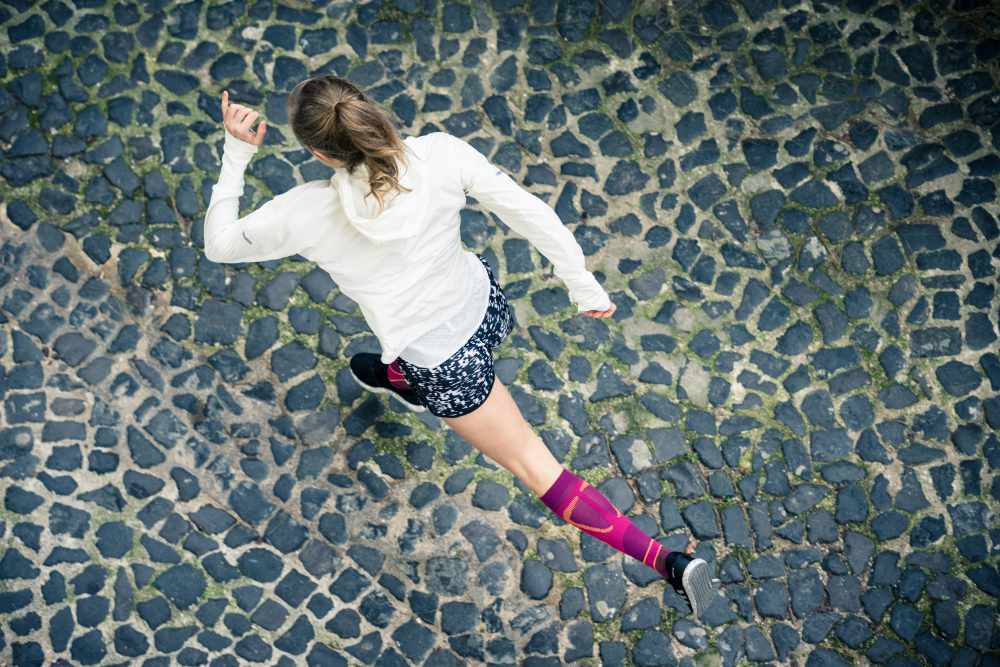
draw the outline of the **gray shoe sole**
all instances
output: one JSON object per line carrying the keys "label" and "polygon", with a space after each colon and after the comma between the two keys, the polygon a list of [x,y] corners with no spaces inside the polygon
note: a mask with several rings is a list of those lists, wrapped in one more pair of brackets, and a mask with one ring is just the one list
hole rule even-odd
{"label": "gray shoe sole", "polygon": [[428,409],[424,406],[413,405],[404,399],[395,392],[383,387],[376,387],[369,385],[361,380],[354,372],[351,368],[351,373],[357,383],[368,390],[374,393],[378,393],[387,394],[393,396],[405,407],[414,412],[424,412]]}
{"label": "gray shoe sole", "polygon": [[711,578],[709,564],[701,559],[694,559],[683,572],[682,579],[682,585],[691,604],[693,613],[699,618],[712,602],[716,594],[716,589]]}

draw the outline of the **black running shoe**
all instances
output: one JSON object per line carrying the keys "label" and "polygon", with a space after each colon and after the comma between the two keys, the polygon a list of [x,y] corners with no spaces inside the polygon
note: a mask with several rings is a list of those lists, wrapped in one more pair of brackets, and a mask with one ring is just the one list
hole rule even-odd
{"label": "black running shoe", "polygon": [[360,353],[353,356],[350,361],[350,369],[358,383],[370,391],[377,393],[385,393],[394,395],[400,398],[404,406],[415,412],[423,412],[427,409],[412,389],[404,389],[394,386],[389,380],[387,374],[388,366],[381,362],[379,355],[371,353]]}
{"label": "black running shoe", "polygon": [[715,598],[717,591],[710,573],[710,569],[707,562],[699,558],[694,558],[682,552],[674,551],[667,555],[666,560],[667,574],[666,578],[673,588],[687,599],[695,616],[700,618],[703,613]]}

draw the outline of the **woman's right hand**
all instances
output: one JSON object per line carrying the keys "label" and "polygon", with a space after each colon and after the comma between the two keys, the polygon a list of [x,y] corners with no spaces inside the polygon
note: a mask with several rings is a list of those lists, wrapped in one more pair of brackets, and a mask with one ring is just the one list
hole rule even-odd
{"label": "woman's right hand", "polygon": [[613,302],[610,308],[604,311],[592,310],[584,311],[579,314],[585,315],[590,317],[601,318],[609,317],[615,312],[616,308],[615,304]]}
{"label": "woman's right hand", "polygon": [[248,107],[238,104],[230,103],[227,89],[222,94],[221,106],[224,128],[236,138],[253,145],[262,145],[266,132],[266,121],[261,120],[256,131],[251,127],[253,122],[260,114]]}

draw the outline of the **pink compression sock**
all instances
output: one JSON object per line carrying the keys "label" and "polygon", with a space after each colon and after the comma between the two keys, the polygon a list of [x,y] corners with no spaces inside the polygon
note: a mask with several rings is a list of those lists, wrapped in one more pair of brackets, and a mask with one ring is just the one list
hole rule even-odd
{"label": "pink compression sock", "polygon": [[564,467],[556,482],[539,498],[547,507],[569,524],[655,569],[666,577],[665,561],[669,551],[638,528],[630,519],[625,516],[595,487],[578,477]]}
{"label": "pink compression sock", "polygon": [[398,359],[392,362],[387,368],[387,377],[389,382],[395,387],[401,389],[409,389],[410,385],[407,381],[403,372],[399,366]]}

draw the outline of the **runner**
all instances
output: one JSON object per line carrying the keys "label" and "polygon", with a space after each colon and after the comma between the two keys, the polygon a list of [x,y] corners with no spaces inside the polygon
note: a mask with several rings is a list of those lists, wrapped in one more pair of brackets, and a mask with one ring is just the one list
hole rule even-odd
{"label": "runner", "polygon": [[657,570],[690,604],[699,617],[716,593],[707,562],[686,552],[671,552],[641,530],[598,490],[560,464],[523,417],[505,386],[495,376],[492,353],[513,328],[513,311],[486,260],[463,249],[459,235],[460,215],[468,194],[537,248],[551,263],[583,316],[605,318],[614,314],[615,306],[585,264],[582,250],[552,208],[522,188],[465,141],[440,131],[402,140],[385,111],[346,79],[326,74],[301,81],[288,96],[289,124],[298,141],[323,163],[335,169],[332,179],[307,182],[271,199],[249,215],[238,218],[244,171],[266,135],[265,120],[252,128],[260,113],[222,97],[221,108],[226,133],[222,169],[205,217],[205,257],[216,262],[266,261],[299,254],[327,271],[343,293],[357,303],[382,349],[382,354],[356,354],[349,362],[355,378],[370,391],[394,393],[412,410],[429,410],[476,448],[519,478],[550,510],[571,525]]}

